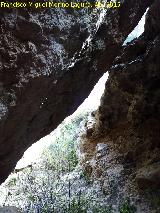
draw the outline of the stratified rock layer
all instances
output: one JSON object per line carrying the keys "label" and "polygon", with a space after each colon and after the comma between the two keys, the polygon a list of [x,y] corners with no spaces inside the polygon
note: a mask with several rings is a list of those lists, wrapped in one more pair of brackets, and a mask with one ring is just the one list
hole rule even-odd
{"label": "stratified rock layer", "polygon": [[[62,9],[46,9],[42,10],[28,9],[1,9],[0,20],[0,84],[0,151],[0,182],[4,181],[24,152],[30,145],[53,130],[64,118],[74,112],[87,96],[99,78],[109,67],[119,52],[122,44],[127,36],[137,24],[143,14],[152,1],[134,0],[132,1],[122,1],[121,9],[111,9],[106,12],[102,24],[98,20],[100,12],[97,9],[95,16],[95,9],[93,12],[86,9],[80,10],[67,11]],[[90,42],[85,41],[90,34]]]}

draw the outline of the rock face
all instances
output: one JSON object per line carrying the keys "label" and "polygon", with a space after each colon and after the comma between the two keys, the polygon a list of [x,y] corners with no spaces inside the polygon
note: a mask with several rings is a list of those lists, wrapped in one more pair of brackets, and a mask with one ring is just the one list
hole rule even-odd
{"label": "rock face", "polygon": [[[154,212],[158,213],[160,210],[159,200],[160,188],[160,102],[160,25],[160,15],[158,12],[160,9],[160,1],[156,0],[149,9],[146,16],[145,31],[141,36],[124,46],[118,57],[116,57],[109,71],[109,77],[105,87],[105,91],[101,100],[101,104],[95,117],[95,122],[92,128],[90,127],[90,134],[86,133],[82,138],[81,151],[83,155],[82,164],[85,170],[90,176],[94,176],[101,181],[102,187],[106,192],[111,191],[107,201],[115,205],[123,198],[129,197],[136,203],[137,211],[139,213],[143,212],[147,213]],[[140,192],[145,194],[146,190],[149,190],[149,196],[154,196],[149,200],[154,202],[155,206],[151,203],[150,207],[145,206],[145,197],[140,196]],[[100,151],[98,147],[104,147]],[[106,187],[105,181],[109,186]]]}
{"label": "rock face", "polygon": [[[109,71],[109,78],[106,84],[105,91],[101,100],[101,104],[96,116],[96,121],[92,130],[92,135],[86,135],[81,149],[85,158],[82,163],[85,168],[85,161],[92,162],[94,158],[97,160],[96,148],[99,143],[106,144],[106,146],[112,148],[103,151],[107,152],[103,161],[105,163],[106,173],[116,169],[117,164],[121,166],[123,172],[119,177],[124,179],[118,184],[116,186],[116,190],[118,190],[119,184],[123,189],[126,195],[127,183],[130,189],[137,184],[138,191],[140,189],[146,189],[154,187],[159,187],[160,155],[160,31],[159,26],[160,16],[158,12],[160,8],[159,1],[155,1],[151,7],[150,7],[146,16],[145,31],[141,36],[124,46],[118,57],[116,57]],[[149,210],[150,211],[139,211],[142,212],[153,212]],[[133,183],[128,184],[129,180]],[[93,171],[94,167],[89,169]],[[103,158],[103,155],[98,158]],[[99,159],[98,162],[100,166]]]}
{"label": "rock face", "polygon": [[106,89],[102,99],[101,105],[99,109],[99,121],[100,127],[110,135],[115,142],[119,143],[119,147],[123,153],[128,152],[132,153],[132,157],[137,161],[139,165],[143,164],[144,162],[149,163],[158,162],[160,159],[160,117],[160,63],[160,40],[159,17],[159,1],[156,1],[150,8],[147,14],[145,27],[145,31],[142,36],[136,39],[126,46],[123,49],[120,55],[115,60],[110,70],[109,69],[110,77],[106,84]]}
{"label": "rock face", "polygon": [[[146,9],[153,1],[133,0],[135,1],[123,1],[119,10],[109,10],[104,14],[98,10],[78,10],[68,11],[61,9],[43,9],[39,10],[31,9],[1,9],[0,20],[0,106],[0,182],[3,182],[21,157],[24,151],[33,143],[50,132],[67,116],[74,112],[75,110],[87,96],[100,76],[108,69],[119,52],[122,44],[127,36],[137,24]],[[104,15],[103,22],[100,21]],[[153,19],[152,23],[155,23]]]}

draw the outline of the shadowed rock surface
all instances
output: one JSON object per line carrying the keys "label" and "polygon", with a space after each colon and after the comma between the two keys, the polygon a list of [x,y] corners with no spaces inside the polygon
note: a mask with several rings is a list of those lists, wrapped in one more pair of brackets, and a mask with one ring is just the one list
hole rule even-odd
{"label": "shadowed rock surface", "polygon": [[[99,78],[111,65],[116,56],[120,53],[121,47],[126,37],[135,27],[147,8],[153,1],[134,0],[132,1],[124,1],[119,10],[108,10],[104,17],[102,23],[98,24],[100,11],[92,11],[84,12],[83,10],[75,11],[55,10],[51,9],[39,10],[23,9],[19,10],[13,9],[1,9],[0,20],[0,106],[0,182],[3,182],[21,157],[24,151],[33,143],[53,130],[67,116],[73,113],[88,95]],[[146,42],[150,41],[150,47],[154,47],[153,40],[157,34],[158,29],[155,30],[155,35],[151,36],[150,32],[152,23],[152,32],[154,29],[155,20],[151,13],[150,24],[146,25],[146,40],[139,41],[140,48],[145,49]],[[108,129],[108,122],[114,125],[117,120],[117,110],[112,108],[114,117],[109,120],[106,114],[105,101],[102,107],[103,114],[100,119]],[[127,119],[123,113],[127,104],[126,98],[121,95],[117,100],[125,102],[124,110],[120,110],[120,122],[122,118]],[[143,120],[146,116],[142,113],[136,117]],[[91,39],[90,43],[86,41],[89,35]],[[136,72],[132,76],[140,78]],[[156,49],[152,48],[154,53],[157,57]],[[151,92],[150,95],[156,103],[156,98],[154,99]],[[155,45],[158,44],[159,40],[155,40]],[[133,112],[129,116],[136,116]],[[150,86],[145,88],[153,87],[150,81]],[[112,88],[111,92],[112,96],[114,92]],[[101,118],[107,118],[106,122]],[[110,79],[114,78],[111,73]],[[148,59],[152,61],[152,56]],[[112,103],[112,98],[108,103]],[[152,109],[152,104],[148,106]],[[147,79],[151,78],[151,74]],[[143,106],[147,108],[147,104]]]}

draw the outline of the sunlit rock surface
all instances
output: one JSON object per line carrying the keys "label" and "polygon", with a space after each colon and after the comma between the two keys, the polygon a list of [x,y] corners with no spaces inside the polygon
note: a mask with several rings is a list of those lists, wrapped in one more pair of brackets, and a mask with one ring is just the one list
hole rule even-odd
{"label": "sunlit rock surface", "polygon": [[36,10],[23,9],[19,10],[13,9],[1,9],[0,20],[0,101],[0,182],[3,182],[8,175],[13,169],[25,150],[33,143],[50,132],[67,116],[73,113],[88,95],[91,90],[101,75],[108,69],[119,52],[124,41],[127,36],[134,28],[148,7],[153,1],[136,0],[132,1],[123,1],[120,9],[111,9],[105,12],[93,10],[89,11],[81,10],[74,10],[68,11],[60,9],[53,10],[53,9]]}

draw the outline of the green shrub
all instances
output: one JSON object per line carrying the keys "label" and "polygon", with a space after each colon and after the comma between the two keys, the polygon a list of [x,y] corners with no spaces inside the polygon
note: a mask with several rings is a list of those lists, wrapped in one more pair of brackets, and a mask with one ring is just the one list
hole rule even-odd
{"label": "green shrub", "polygon": [[124,201],[121,205],[119,209],[119,212],[122,213],[135,213],[135,209],[136,211],[135,207],[130,204],[130,200],[128,199]]}
{"label": "green shrub", "polygon": [[80,176],[80,178],[84,178],[84,180],[85,180],[87,184],[91,184],[92,182],[91,178],[86,172],[82,171],[81,171]]}
{"label": "green shrub", "polygon": [[101,206],[97,206],[92,209],[92,213],[112,213],[112,208],[110,207]]}
{"label": "green shrub", "polygon": [[70,206],[68,210],[68,213],[87,213],[88,208],[88,204],[87,199],[83,198],[85,197],[80,197],[76,198],[74,197],[71,201]]}
{"label": "green shrub", "polygon": [[59,127],[59,135],[58,133],[54,135],[53,142],[50,146],[45,149],[42,154],[42,158],[44,162],[46,167],[49,169],[55,170],[63,173],[65,172],[69,172],[74,170],[78,163],[78,159],[76,153],[77,140],[78,136],[78,131],[80,124],[82,120],[87,118],[88,112],[83,115],[79,114],[69,121],[64,121]]}

